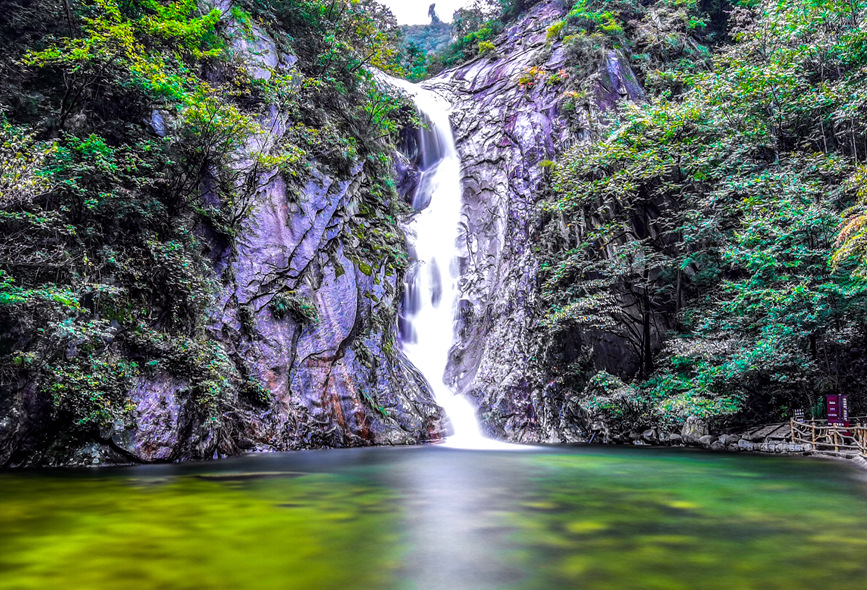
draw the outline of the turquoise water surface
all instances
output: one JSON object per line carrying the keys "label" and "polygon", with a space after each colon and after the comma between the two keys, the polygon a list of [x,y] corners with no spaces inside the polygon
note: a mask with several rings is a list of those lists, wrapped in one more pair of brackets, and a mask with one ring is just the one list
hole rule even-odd
{"label": "turquoise water surface", "polygon": [[102,470],[0,473],[0,589],[472,589],[763,589],[861,589],[867,587],[867,487],[860,472],[842,464],[815,460],[638,448],[569,447],[479,452],[432,447],[341,450],[254,456],[207,464]]}

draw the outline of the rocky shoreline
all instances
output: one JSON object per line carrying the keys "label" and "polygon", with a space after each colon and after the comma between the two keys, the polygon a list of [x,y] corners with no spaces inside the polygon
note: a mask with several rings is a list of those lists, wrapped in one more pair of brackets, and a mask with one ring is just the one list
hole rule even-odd
{"label": "rocky shoreline", "polygon": [[867,470],[867,457],[839,452],[818,451],[810,444],[793,443],[791,439],[791,428],[788,422],[757,426],[741,432],[714,434],[710,433],[707,424],[699,419],[691,417],[685,423],[680,433],[673,433],[657,428],[609,437],[608,441],[617,444],[629,444],[639,446],[695,447],[720,452],[741,452],[765,454],[797,455],[845,461],[854,465],[863,470]]}
{"label": "rocky shoreline", "polygon": [[788,423],[782,423],[759,426],[739,433],[711,434],[708,425],[698,418],[690,417],[685,423],[680,433],[671,433],[654,427],[642,432],[633,432],[628,434],[628,441],[637,445],[686,446],[701,447],[711,450],[740,452],[738,451],[784,454],[810,454],[813,450],[812,445],[791,443],[791,431]]}

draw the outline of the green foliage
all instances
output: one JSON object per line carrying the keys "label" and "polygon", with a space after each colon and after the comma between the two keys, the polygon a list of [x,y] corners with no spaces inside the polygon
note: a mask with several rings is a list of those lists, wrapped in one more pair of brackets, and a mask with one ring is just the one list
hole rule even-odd
{"label": "green foliage", "polygon": [[128,409],[127,395],[133,385],[133,379],[137,372],[137,366],[123,359],[103,356],[78,359],[78,362],[45,367],[51,384],[43,391],[51,396],[56,410],[60,416],[71,421],[76,428],[86,430],[92,428],[111,429],[116,420],[123,420]]}
{"label": "green foliage", "polygon": [[428,60],[427,51],[422,47],[411,41],[407,45],[405,50],[404,67],[407,79],[414,82],[421,81],[427,77]]}
{"label": "green foliage", "polygon": [[[92,5],[85,8],[82,15],[83,25],[80,38],[66,38],[44,50],[27,52],[22,61],[27,66],[61,68],[72,73],[74,88],[61,107],[61,121],[80,105],[93,85],[110,80],[137,87],[155,98],[182,99],[190,79],[186,74],[188,65],[194,60],[219,56],[222,44],[215,31],[220,15],[217,9],[199,17],[196,0],[180,0],[163,5],[153,0],[141,0],[131,4],[138,17],[126,15],[117,0],[94,0]],[[168,47],[172,49],[171,53],[162,50]]]}
{"label": "green foliage", "polygon": [[426,25],[408,25],[400,27],[407,46],[415,46],[424,54],[435,53],[445,48],[448,44],[453,32],[453,27],[446,23],[439,22]]}
{"label": "green foliage", "polygon": [[533,66],[520,74],[517,80],[518,85],[525,89],[531,89],[536,86],[539,81],[547,73],[543,69],[537,66]]}
{"label": "green foliage", "polygon": [[547,84],[550,86],[558,86],[563,84],[567,81],[569,77],[568,73],[564,70],[561,70],[550,75],[547,79]]}
{"label": "green foliage", "polygon": [[372,66],[387,72],[400,73],[400,30],[393,16],[386,8],[372,0],[338,0],[334,2],[319,0],[244,0],[251,12],[258,18],[283,32],[291,32],[288,49],[300,58],[303,67],[321,81],[335,85],[337,90],[349,91],[365,81],[363,67]]}
{"label": "green foliage", "polygon": [[318,311],[314,303],[307,298],[294,292],[291,292],[275,296],[269,303],[269,308],[274,318],[279,320],[287,318],[293,318],[296,322],[304,324],[317,322],[319,319]]}
{"label": "green foliage", "polygon": [[505,30],[506,25],[519,17],[539,0],[475,0],[454,12],[452,26],[439,22],[423,26],[411,26],[402,28],[406,37],[404,65],[409,80],[418,81],[435,75],[448,68],[478,57],[495,57],[496,46],[491,42]]}
{"label": "green foliage", "polygon": [[[732,15],[732,44],[721,48],[710,71],[690,74],[687,67],[669,75],[684,91],[674,96],[664,90],[646,106],[624,105],[620,116],[610,121],[600,143],[577,147],[560,159],[555,175],[555,196],[544,204],[543,291],[549,309],[541,326],[549,339],[602,333],[626,343],[633,353],[639,378],[634,387],[650,403],[652,420],[677,423],[688,416],[720,417],[738,415],[742,420],[778,418],[782,408],[814,406],[818,394],[845,391],[846,382],[862,378],[852,350],[862,346],[867,318],[867,283],[863,279],[863,208],[849,209],[859,198],[867,128],[862,97],[867,59],[861,34],[851,26],[867,17],[867,3],[799,2],[762,1],[755,9],[737,8]],[[840,232],[842,215],[850,216]]]}
{"label": "green foliage", "polygon": [[505,26],[512,20],[519,16],[538,0],[475,0],[472,4],[455,11],[453,25],[455,41],[443,48],[439,48],[427,61],[427,76],[435,75],[444,69],[477,57],[492,57],[496,49],[493,39],[505,30]]}
{"label": "green foliage", "polygon": [[594,6],[600,3],[590,0],[578,0],[567,16],[567,20],[573,21],[579,27],[585,29],[596,29],[604,33],[612,36],[623,33],[623,29],[614,13],[608,10],[593,10]]}
{"label": "green foliage", "polygon": [[648,86],[669,92],[678,92],[681,86],[671,81],[671,71],[694,71],[707,68],[710,58],[708,45],[715,43],[724,35],[723,27],[728,7],[727,2],[707,2],[672,0],[656,0],[649,2],[635,2],[631,0],[581,0],[576,2],[563,20],[551,26],[548,31],[548,43],[562,42],[568,55],[569,71],[574,81],[565,90],[579,91],[583,82],[593,75],[598,63],[606,53],[613,50],[630,57],[641,81]]}
{"label": "green foliage", "polygon": [[859,164],[848,181],[848,185],[857,197],[857,204],[843,215],[847,218],[838,236],[832,260],[834,266],[838,268],[852,262],[856,264],[855,274],[860,278],[867,279],[867,207],[867,167]]}
{"label": "green foliage", "polygon": [[251,36],[253,19],[252,15],[245,9],[237,5],[233,5],[230,10],[232,18],[237,25],[249,36]]}
{"label": "green foliage", "polygon": [[496,46],[492,43],[487,41],[483,41],[478,43],[478,53],[480,56],[487,57],[496,54]]}
{"label": "green foliage", "polygon": [[257,379],[251,377],[242,385],[241,393],[255,404],[261,407],[267,407],[272,403],[273,397],[270,391]]}
{"label": "green foliage", "polygon": [[487,22],[478,29],[468,33],[450,45],[442,52],[435,56],[429,68],[429,73],[435,74],[444,69],[463,62],[479,55],[484,47],[491,44],[492,40],[504,30],[504,24],[499,20],[495,19]]}
{"label": "green foliage", "polygon": [[547,31],[546,37],[549,42],[555,40],[559,40],[562,32],[566,24],[565,20],[559,21],[549,27]]}

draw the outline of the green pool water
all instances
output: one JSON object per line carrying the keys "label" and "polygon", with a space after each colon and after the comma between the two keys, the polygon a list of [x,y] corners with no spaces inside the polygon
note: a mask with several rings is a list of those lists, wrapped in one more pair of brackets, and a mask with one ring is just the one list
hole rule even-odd
{"label": "green pool water", "polygon": [[483,452],[438,448],[340,450],[248,457],[210,464],[67,472],[0,473],[0,588],[5,589],[445,589],[763,589],[862,589],[867,587],[867,487],[860,472],[841,464],[811,460],[654,449],[585,447]]}

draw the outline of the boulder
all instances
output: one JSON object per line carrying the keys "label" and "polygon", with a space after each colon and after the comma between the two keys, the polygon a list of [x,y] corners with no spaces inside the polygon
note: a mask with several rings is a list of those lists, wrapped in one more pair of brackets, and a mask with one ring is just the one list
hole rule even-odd
{"label": "boulder", "polygon": [[710,435],[703,435],[698,440],[698,444],[706,448],[710,448],[713,443],[718,442],[717,437]]}
{"label": "boulder", "polygon": [[683,426],[681,432],[682,439],[688,444],[700,444],[700,439],[709,434],[709,429],[707,423],[703,420],[695,416],[688,417]]}
{"label": "boulder", "polygon": [[642,435],[643,440],[651,444],[657,444],[660,442],[660,438],[656,430],[657,429],[648,429],[643,432]]}

